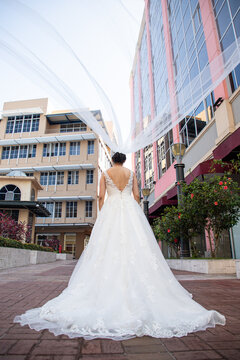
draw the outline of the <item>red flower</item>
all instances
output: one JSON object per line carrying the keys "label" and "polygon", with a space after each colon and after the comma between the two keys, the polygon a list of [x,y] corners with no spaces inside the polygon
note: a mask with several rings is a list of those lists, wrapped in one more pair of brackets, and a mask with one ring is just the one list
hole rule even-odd
{"label": "red flower", "polygon": [[178,215],[178,219],[182,218],[180,217],[182,216]]}
{"label": "red flower", "polygon": [[180,182],[178,180],[177,185],[180,185]]}
{"label": "red flower", "polygon": [[178,241],[178,239],[174,239],[174,242],[177,243]]}
{"label": "red flower", "polygon": [[215,200],[214,205],[218,205],[218,202],[216,201]]}
{"label": "red flower", "polygon": [[220,180],[219,185],[223,185],[223,182],[221,181]]}
{"label": "red flower", "polygon": [[224,190],[228,189],[228,186],[224,186]]}
{"label": "red flower", "polygon": [[171,230],[169,229],[167,231],[169,234]]}
{"label": "red flower", "polygon": [[191,199],[193,199],[194,195],[195,194],[191,193]]}

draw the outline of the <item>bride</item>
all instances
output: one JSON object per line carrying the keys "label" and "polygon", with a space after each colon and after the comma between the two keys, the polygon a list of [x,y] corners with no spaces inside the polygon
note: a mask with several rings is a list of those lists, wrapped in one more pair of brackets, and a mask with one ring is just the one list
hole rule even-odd
{"label": "bride", "polygon": [[[226,320],[224,316],[215,310],[208,310],[193,300],[191,295],[175,278],[160,250],[151,228],[139,204],[140,200],[136,175],[130,170],[122,166],[126,159],[125,154],[116,152],[112,158],[114,166],[103,173],[100,180],[99,207],[99,213],[87,245],[77,263],[69,280],[68,286],[56,297],[48,301],[41,307],[30,309],[23,314],[15,316],[14,321],[38,331],[47,329],[56,335],[65,334],[71,338],[78,337],[83,337],[88,340],[95,338],[107,338],[115,340],[120,340],[147,335],[152,337],[161,338],[179,337],[220,324],[225,325]],[[108,196],[104,203],[106,189]]]}

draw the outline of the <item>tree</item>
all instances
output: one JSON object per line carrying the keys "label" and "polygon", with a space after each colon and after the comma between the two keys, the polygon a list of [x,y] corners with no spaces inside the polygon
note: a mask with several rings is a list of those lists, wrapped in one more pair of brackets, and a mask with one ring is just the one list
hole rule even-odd
{"label": "tree", "polygon": [[0,236],[4,237],[5,238],[9,238],[22,241],[25,241],[26,238],[29,238],[30,234],[30,227],[24,222],[17,223],[11,216],[5,213],[0,212]]}
{"label": "tree", "polygon": [[237,223],[240,216],[240,204],[239,187],[237,182],[227,175],[220,176],[214,175],[204,182],[196,178],[188,185],[182,183],[182,200],[178,207],[167,207],[162,217],[154,221],[153,229],[157,238],[161,240],[165,240],[175,251],[178,254],[180,235],[191,242],[191,246],[193,253],[196,249],[193,240],[194,235],[201,234],[205,227],[208,234],[210,244],[211,256],[216,257],[218,251],[221,234],[224,230],[228,230]]}

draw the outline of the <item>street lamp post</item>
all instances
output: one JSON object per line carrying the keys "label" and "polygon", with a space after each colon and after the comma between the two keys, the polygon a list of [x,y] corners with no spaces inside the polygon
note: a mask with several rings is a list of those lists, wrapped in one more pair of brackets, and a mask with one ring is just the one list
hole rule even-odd
{"label": "street lamp post", "polygon": [[[176,170],[176,181],[175,183],[177,187],[177,193],[178,203],[180,206],[182,199],[182,184],[185,180],[184,179],[184,169],[185,165],[182,163],[182,159],[186,149],[186,146],[182,143],[176,143],[172,145],[172,153],[177,162],[174,166]],[[190,257],[190,255],[189,242],[185,239],[184,238],[181,233],[181,228],[180,231],[180,257],[182,258],[186,257]]]}
{"label": "street lamp post", "polygon": [[144,198],[143,203],[143,210],[148,221],[149,221],[149,204],[148,197],[150,193],[150,189],[148,188],[143,188],[142,190],[142,194]]}

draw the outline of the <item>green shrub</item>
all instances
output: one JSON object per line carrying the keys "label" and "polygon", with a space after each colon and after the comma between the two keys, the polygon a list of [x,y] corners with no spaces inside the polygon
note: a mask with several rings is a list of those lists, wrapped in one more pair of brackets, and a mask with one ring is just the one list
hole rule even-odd
{"label": "green shrub", "polygon": [[0,237],[0,247],[6,247],[19,248],[31,250],[46,251],[50,252],[54,252],[54,250],[50,247],[41,246],[36,244],[30,243],[24,243],[18,240],[11,239],[7,238]]}

